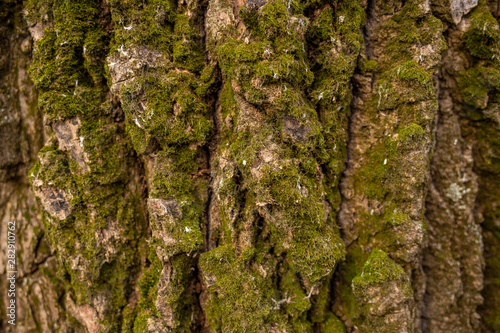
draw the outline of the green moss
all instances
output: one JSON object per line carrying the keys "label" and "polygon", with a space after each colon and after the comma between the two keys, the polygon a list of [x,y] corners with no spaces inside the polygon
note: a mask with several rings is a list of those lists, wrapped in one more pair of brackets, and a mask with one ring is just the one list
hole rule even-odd
{"label": "green moss", "polygon": [[[362,30],[365,20],[365,12],[360,3],[355,1],[337,3],[335,11],[326,5],[311,22],[307,34],[307,43],[313,46],[309,51],[311,55],[309,59],[312,69],[315,73],[315,79],[309,96],[315,105],[321,127],[321,134],[315,143],[317,159],[329,170],[324,174],[329,185],[325,190],[332,205],[336,206],[340,201],[340,196],[336,189],[343,169],[346,155],[347,130],[347,124],[351,101],[351,79],[354,73],[363,40]],[[335,56],[332,56],[332,50],[335,50]]]}
{"label": "green moss", "polygon": [[397,67],[393,66],[388,70],[382,72],[377,83],[377,90],[373,99],[379,110],[390,110],[398,108],[405,104],[425,101],[434,98],[436,93],[431,78],[431,73],[423,69],[417,62],[410,60]]}
{"label": "green moss", "polygon": [[475,57],[480,59],[491,60],[499,53],[500,34],[497,21],[490,12],[487,6],[481,5],[475,8],[470,15],[471,25],[470,27],[464,35],[465,46],[470,53]]}
{"label": "green moss", "polygon": [[384,46],[384,53],[380,55],[378,60],[381,68],[384,71],[392,69],[397,65],[413,59],[414,50],[412,46],[417,45],[428,44],[438,51],[435,55],[428,59],[422,57],[418,61],[428,64],[434,63],[440,59],[439,50],[446,49],[446,43],[442,35],[443,25],[441,21],[431,15],[425,15],[424,7],[413,1],[407,1],[402,8],[389,19],[377,26],[375,36],[377,36],[379,45]]}
{"label": "green moss", "polygon": [[[202,255],[200,261],[209,289],[207,319],[214,331],[257,331],[268,328],[270,323],[275,323],[274,329],[293,332],[309,332],[314,330],[307,313],[311,311],[311,300],[307,296],[312,286],[318,288],[328,281],[337,263],[343,259],[345,251],[335,223],[335,212],[324,215],[330,204],[326,200],[340,200],[335,185],[343,168],[348,109],[350,104],[350,81],[362,43],[361,26],[344,24],[342,35],[349,43],[338,57],[331,57],[331,35],[337,32],[326,22],[335,22],[333,9],[321,14],[325,22],[313,22],[309,33],[309,20],[302,15],[303,5],[292,0],[289,9],[286,3],[272,0],[259,8],[250,9],[242,6],[240,13],[251,36],[244,41],[237,39],[239,34],[228,34],[215,50],[223,78],[223,87],[220,95],[221,119],[219,129],[221,143],[217,150],[219,156],[223,156],[220,174],[224,176],[214,196],[220,208],[221,232],[219,247]],[[308,58],[308,38],[318,45],[326,42],[321,54],[313,68]],[[318,323],[324,321],[328,286],[318,299],[318,308],[315,312]],[[365,17],[361,5],[342,5],[342,10],[355,12],[358,18]],[[276,268],[272,263],[280,260],[280,281],[274,279]],[[322,162],[335,170],[323,173]],[[306,94],[303,87],[311,87],[311,95]],[[261,304],[259,309],[251,308],[256,302]],[[329,134],[329,141],[325,142],[324,132]],[[250,299],[241,299],[241,294],[249,295]],[[338,142],[338,150],[331,149]],[[315,108],[321,104],[321,113]]]}
{"label": "green moss", "polygon": [[327,322],[331,314],[330,305],[331,281],[332,283],[331,277],[329,277],[323,281],[320,286],[316,286],[319,288],[319,292],[312,303],[312,307],[309,313],[309,317],[312,323],[316,324],[319,324]]}
{"label": "green moss", "polygon": [[482,225],[485,260],[486,265],[484,270],[485,284],[482,294],[485,300],[478,310],[487,329],[494,331],[500,328],[499,314],[500,305],[498,301],[500,292],[500,282],[498,278],[500,269],[498,240],[500,239],[500,233],[494,221],[498,220],[500,213],[498,206],[500,199],[498,176],[500,168],[500,159],[498,158],[500,150],[500,141],[497,134],[499,129],[498,117],[499,89],[499,72],[498,51],[500,36],[497,21],[490,12],[486,3],[482,1],[471,13],[471,26],[465,34],[465,46],[475,59],[468,70],[458,73],[458,81],[464,104],[463,110],[467,116],[471,120],[470,124],[473,128],[475,147],[474,151],[475,169],[479,177],[479,188],[477,202],[482,203],[483,220]]}
{"label": "green moss", "polygon": [[108,40],[101,27],[94,23],[98,14],[97,5],[92,2],[79,1],[70,3],[66,2],[47,7],[53,17],[54,23],[53,28],[47,29],[42,37],[35,44],[33,63],[29,71],[36,88],[40,90],[39,107],[48,117],[49,121],[69,118],[79,115],[98,115],[100,110],[98,102],[103,99],[105,92],[102,86],[104,70],[104,60],[108,47]]}
{"label": "green moss", "polygon": [[378,68],[378,62],[375,60],[366,60],[365,62],[364,60],[362,67],[364,71],[369,72],[373,72],[377,70]]}
{"label": "green moss", "polygon": [[203,69],[205,59],[202,52],[201,45],[197,42],[198,36],[194,26],[189,21],[189,17],[186,15],[177,15],[173,35],[180,39],[174,43],[172,55],[174,61],[178,67],[197,72]]}
{"label": "green moss", "polygon": [[[179,216],[171,223],[167,223],[151,211],[152,248],[163,255],[171,270],[171,280],[161,297],[161,303],[171,308],[172,316],[171,328],[177,332],[189,332],[194,301],[189,284],[192,280],[193,259],[188,254],[201,249],[204,239],[200,226],[208,197],[208,178],[199,172],[204,166],[205,159],[203,147],[211,130],[211,122],[209,118],[208,95],[218,78],[216,66],[206,66],[199,28],[202,5],[197,3],[177,3],[173,1],[154,0],[147,3],[132,0],[125,3],[118,1],[109,1],[115,26],[115,41],[113,52],[121,48],[135,48],[142,46],[161,51],[167,60],[164,65],[152,68],[146,67],[137,73],[133,81],[127,82],[121,86],[120,96],[127,124],[126,129],[131,138],[135,151],[140,154],[150,154],[154,152],[155,159],[149,196],[175,203],[179,208]],[[157,314],[146,310],[147,304],[154,303],[159,296],[151,294],[143,296],[146,302],[135,320],[134,332],[146,331],[147,320],[152,316],[157,318]],[[158,280],[153,280],[147,289],[156,292]],[[174,242],[164,242],[162,237],[171,237]]]}
{"label": "green moss", "polygon": [[321,324],[321,332],[326,333],[345,333],[346,329],[342,321],[334,315],[335,314],[330,313],[327,318],[325,322]]}
{"label": "green moss", "polygon": [[369,151],[367,158],[367,162],[358,170],[355,180],[354,185],[357,192],[365,194],[368,198],[372,199],[376,198],[381,200],[387,195],[388,189],[384,186],[387,178],[387,174],[389,170],[389,167],[387,163],[387,146],[384,144],[380,144]]}
{"label": "green moss", "polygon": [[280,284],[280,289],[287,301],[283,303],[282,307],[287,314],[291,318],[291,322],[302,322],[300,326],[307,325],[311,326],[307,319],[307,312],[311,307],[311,302],[304,291],[300,283],[299,277],[291,270],[288,270],[282,277]]}
{"label": "green moss", "polygon": [[313,21],[311,23],[308,31],[308,35],[311,40],[317,43],[321,43],[323,41],[327,41],[331,36],[335,35],[334,11],[333,8],[327,7],[319,13],[318,17]]}
{"label": "green moss", "polygon": [[220,246],[201,255],[199,264],[204,273],[210,296],[210,300],[206,308],[206,313],[212,329],[216,331],[259,331],[268,322],[274,307],[272,298],[275,297],[271,279],[265,277],[256,268],[248,267],[242,259],[236,258],[230,246]]}
{"label": "green moss", "polygon": [[217,67],[213,65],[211,65],[204,67],[204,68],[200,74],[200,84],[196,90],[196,94],[201,97],[205,97],[209,93],[209,89],[213,88],[215,84],[216,84],[218,79],[217,77],[218,73],[217,71]]}
{"label": "green moss", "polygon": [[431,75],[420,66],[415,61],[411,60],[411,61],[406,62],[397,69],[397,77],[402,80],[407,81],[413,81],[420,84],[424,85],[430,83]]}
{"label": "green moss", "polygon": [[22,2],[26,12],[26,16],[30,23],[39,22],[47,24],[52,18],[52,13],[51,9],[52,5],[51,1],[26,0]]}
{"label": "green moss", "polygon": [[172,244],[167,245],[159,244],[168,254],[175,254],[185,252],[190,252],[201,248],[203,241],[203,236],[200,227],[203,212],[207,198],[208,184],[204,178],[194,179],[190,176],[197,171],[196,155],[200,152],[196,149],[184,148],[183,150],[179,149],[176,153],[172,150],[158,153],[153,177],[151,197],[156,197],[163,198],[167,200],[175,200],[179,205],[181,218],[173,224],[168,224],[152,219],[152,227],[159,230],[163,233],[167,233],[177,241]]}
{"label": "green moss", "polygon": [[146,268],[138,282],[138,285],[140,293],[140,299],[132,315],[134,319],[133,326],[133,332],[137,333],[147,331],[147,319],[151,317],[159,318],[160,315],[155,305],[155,301],[158,291],[157,286],[162,269],[162,265],[155,252],[154,247],[150,247],[150,252],[148,257],[151,264],[150,268]]}
{"label": "green moss", "polygon": [[420,125],[413,123],[399,130],[398,133],[399,135],[398,140],[403,143],[412,142],[419,139],[423,137],[425,133],[423,129]]}
{"label": "green moss", "polygon": [[[205,103],[195,92],[198,87],[198,81],[193,74],[183,72],[158,70],[144,75],[133,84],[122,89],[122,101],[124,110],[128,120],[129,127],[133,133],[134,146],[140,153],[145,151],[143,136],[153,137],[165,150],[170,146],[186,144],[198,141],[204,141],[212,126],[206,116],[208,109]],[[140,136],[140,131],[135,126],[145,133]]]}
{"label": "green moss", "polygon": [[[404,302],[407,304],[412,301],[413,295],[410,282],[402,267],[389,258],[385,252],[378,249],[374,249],[365,263],[362,272],[352,280],[352,286],[353,292],[359,305],[359,316],[354,321],[358,327],[364,331],[394,332],[398,330],[404,325],[413,325],[406,322],[406,318],[388,321],[386,315],[393,313],[397,308],[390,305],[382,305],[379,301],[378,295],[383,294],[398,293],[398,302]],[[384,306],[384,314],[380,315],[378,311]],[[401,301],[401,297],[406,298]]]}
{"label": "green moss", "polygon": [[109,44],[109,36],[99,29],[95,29],[88,32],[85,38],[83,48],[84,62],[84,66],[86,70],[92,78],[94,84],[98,85],[103,83],[104,79],[104,60],[109,50],[108,46]]}
{"label": "green moss", "polygon": [[122,45],[127,48],[134,45],[144,45],[167,52],[171,52],[175,39],[173,35],[172,27],[175,22],[176,12],[176,7],[175,2],[168,0],[156,0],[150,1],[146,4],[141,1],[133,0],[125,2],[114,0],[107,1],[111,9],[113,21],[115,25],[115,44],[114,48],[118,49]]}
{"label": "green moss", "polygon": [[57,74],[57,68],[53,65],[53,60],[56,54],[55,42],[57,38],[56,33],[52,31],[46,31],[44,35],[34,44],[33,62],[29,69],[31,78],[36,88],[40,90],[48,89]]}
{"label": "green moss", "polygon": [[[458,81],[463,101],[469,106],[475,109],[486,109],[489,101],[490,97],[495,98],[500,90],[500,71],[496,68],[490,68],[482,66],[476,66],[462,73]],[[474,120],[479,120],[485,116],[480,112],[475,112],[471,110],[468,115]]]}
{"label": "green moss", "polygon": [[[146,231],[137,188],[130,183],[128,172],[133,162],[129,152],[130,147],[119,124],[108,118],[112,110],[104,80],[104,64],[110,39],[99,19],[100,5],[93,1],[61,1],[56,3],[46,2],[28,5],[29,12],[39,7],[46,11],[45,15],[28,14],[35,20],[50,21],[43,37],[36,42],[30,74],[39,92],[39,107],[50,124],[57,120],[65,121],[78,116],[80,127],[77,135],[81,137],[81,147],[85,152],[87,169],[83,170],[77,162],[73,152],[60,150],[55,139],[40,152],[40,162],[32,169],[31,182],[37,179],[70,197],[68,204],[71,214],[61,222],[45,213],[44,228],[50,244],[57,244],[59,265],[58,278],[63,281],[66,292],[73,294],[77,304],[90,303],[93,297],[103,297],[109,306],[100,321],[105,330],[117,331],[121,324],[121,310],[126,304],[131,291],[130,286],[138,272],[138,264],[140,253],[139,235]],[[119,230],[117,238],[112,240],[115,253],[104,251],[110,245],[101,239],[103,229],[115,227]]]}
{"label": "green moss", "polygon": [[385,221],[390,224],[395,226],[404,224],[409,222],[410,220],[408,214],[396,211],[388,214],[384,216]]}
{"label": "green moss", "polygon": [[405,275],[403,268],[390,259],[384,251],[376,248],[372,252],[365,263],[361,274],[356,276],[352,281],[353,288],[364,288],[371,285],[399,279]]}

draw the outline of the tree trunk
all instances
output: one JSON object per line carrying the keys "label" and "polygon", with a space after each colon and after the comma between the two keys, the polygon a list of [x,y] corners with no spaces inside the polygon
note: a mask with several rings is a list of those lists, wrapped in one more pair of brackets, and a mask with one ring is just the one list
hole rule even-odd
{"label": "tree trunk", "polygon": [[0,220],[1,331],[15,332],[500,332],[500,33],[497,0],[333,0],[329,1],[267,0],[230,1],[226,0],[0,0]]}

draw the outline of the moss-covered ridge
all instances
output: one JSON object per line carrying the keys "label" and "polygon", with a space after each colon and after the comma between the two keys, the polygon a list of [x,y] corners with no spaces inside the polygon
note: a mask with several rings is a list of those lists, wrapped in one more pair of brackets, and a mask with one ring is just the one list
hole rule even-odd
{"label": "moss-covered ridge", "polygon": [[[199,260],[208,285],[210,297],[206,309],[210,326],[222,331],[264,331],[274,328],[297,332],[310,331],[335,317],[328,308],[329,281],[337,263],[344,258],[344,247],[335,223],[336,208],[341,200],[336,188],[345,157],[345,145],[350,99],[350,81],[362,43],[361,27],[365,18],[361,5],[339,3],[335,13],[329,5],[317,3],[270,1],[264,4],[240,6],[238,13],[244,25],[240,33],[228,25],[209,35],[216,38],[206,41],[222,72],[223,86],[220,95],[220,111],[217,115],[221,143],[217,150],[214,192],[221,222],[220,239],[229,258],[227,266],[217,267],[210,263],[220,260],[219,248],[204,253]],[[265,306],[246,320],[238,322],[232,318],[243,318],[256,300]],[[272,277],[268,283],[248,286],[246,281],[257,272],[260,276],[255,281],[267,276]],[[238,295],[241,288],[253,294],[252,302],[240,299]],[[305,9],[321,9],[320,14],[307,17],[303,14]],[[233,315],[229,318],[220,314],[228,306],[233,306]],[[223,7],[224,2],[216,3],[213,8]],[[356,19],[343,21],[347,15]],[[237,267],[238,274],[233,273],[233,264]],[[274,281],[275,274],[283,283]],[[211,19],[210,8],[206,19]]]}
{"label": "moss-covered ridge", "polygon": [[[390,2],[375,1],[368,10],[372,21],[367,24],[365,51],[360,59],[360,73],[355,78],[359,98],[354,103],[350,157],[353,162],[349,167],[342,185],[345,209],[340,214],[340,220],[345,229],[346,241],[350,244],[347,249],[346,263],[339,268],[343,284],[339,289],[342,299],[334,306],[344,312],[347,308],[347,316],[366,331],[379,331],[387,318],[392,318],[395,314],[389,307],[379,311],[380,322],[374,321],[367,305],[368,297],[358,297],[354,288],[364,281],[359,276],[364,269],[379,252],[372,249],[380,249],[394,259],[398,271],[402,271],[401,264],[408,273],[413,265],[417,265],[425,231],[423,215],[426,178],[428,172],[434,120],[438,109],[437,98],[432,77],[440,61],[440,53],[447,46],[442,35],[443,24],[429,12],[421,1]],[[408,306],[393,320],[401,325],[412,325],[415,313],[413,301],[408,300]]]}
{"label": "moss-covered ridge", "polygon": [[[47,237],[56,251],[59,262],[58,278],[65,283],[66,289],[78,307],[87,304],[91,306],[91,322],[81,322],[84,326],[103,331],[117,331],[121,327],[122,310],[129,302],[133,282],[137,275],[140,265],[141,241],[145,228],[139,187],[130,171],[134,169],[134,159],[130,152],[131,147],[123,131],[123,124],[117,121],[114,106],[108,96],[104,68],[104,57],[108,51],[110,38],[106,30],[105,21],[100,12],[100,2],[79,1],[37,2],[26,1],[25,6],[28,13],[28,19],[44,27],[43,36],[36,42],[30,74],[39,92],[39,107],[44,113],[46,121],[54,128],[53,138],[40,153],[40,161],[31,171],[31,181],[37,194],[47,210],[44,222]],[[78,313],[70,313],[77,318],[81,319]],[[78,149],[69,148],[77,144]]]}
{"label": "moss-covered ridge", "polygon": [[463,35],[467,52],[469,68],[455,73],[458,82],[459,94],[462,104],[461,112],[467,117],[469,121],[467,129],[472,133],[475,142],[474,151],[474,170],[479,176],[479,188],[476,202],[480,203],[482,222],[482,234],[484,245],[485,266],[484,271],[484,288],[482,292],[485,302],[478,308],[487,329],[495,331],[500,329],[500,304],[498,300],[500,293],[500,282],[498,278],[500,270],[498,255],[500,251],[500,233],[497,223],[500,213],[499,208],[500,196],[498,179],[500,174],[500,141],[497,136],[500,128],[500,120],[498,116],[498,107],[500,99],[500,62],[499,58],[500,28],[497,21],[490,11],[485,1],[480,1],[479,5],[470,13],[470,25]]}
{"label": "moss-covered ridge", "polygon": [[140,280],[147,282],[150,292],[141,294],[136,320],[133,326],[134,333],[153,329],[172,330],[179,332],[188,332],[192,329],[196,300],[192,287],[196,261],[193,256],[202,249],[204,242],[204,211],[208,196],[207,158],[205,149],[212,125],[209,112],[207,93],[214,81],[215,72],[213,67],[206,66],[200,31],[202,20],[202,3],[195,1],[181,3],[160,0],[156,1],[110,1],[111,15],[115,26],[114,41],[107,63],[107,67],[112,86],[111,90],[120,100],[125,115],[126,129],[132,140],[135,151],[151,162],[145,172],[150,180],[149,197],[147,203],[152,234],[149,244],[158,257],[156,265],[161,268],[150,269]]}
{"label": "moss-covered ridge", "polygon": [[364,331],[387,332],[393,332],[398,330],[402,327],[407,327],[410,331],[414,329],[413,318],[409,318],[405,316],[398,316],[397,312],[412,309],[413,293],[410,281],[403,268],[387,256],[385,252],[379,249],[374,249],[370,254],[361,271],[352,281],[352,288],[355,296],[361,307],[359,310],[361,315],[360,328]]}

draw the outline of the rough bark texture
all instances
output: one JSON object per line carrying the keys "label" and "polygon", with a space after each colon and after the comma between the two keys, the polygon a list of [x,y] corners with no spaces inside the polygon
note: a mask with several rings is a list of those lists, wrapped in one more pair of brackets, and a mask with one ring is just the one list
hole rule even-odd
{"label": "rough bark texture", "polygon": [[[0,0],[0,241],[1,330],[8,332],[345,332],[500,332],[500,27],[496,19],[497,1],[473,0],[240,0]],[[16,327],[8,323],[7,225],[16,222],[17,289]]]}

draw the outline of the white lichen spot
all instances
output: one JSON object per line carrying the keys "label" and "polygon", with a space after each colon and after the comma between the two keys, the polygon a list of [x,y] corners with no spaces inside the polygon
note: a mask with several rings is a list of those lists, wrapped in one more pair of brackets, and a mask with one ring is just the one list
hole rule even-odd
{"label": "white lichen spot", "polygon": [[168,211],[164,204],[161,202],[160,203],[160,204],[164,210],[167,215],[168,213]]}
{"label": "white lichen spot", "polygon": [[371,216],[372,214],[373,216],[374,211],[372,208],[370,211]]}
{"label": "white lichen spot", "polygon": [[191,229],[189,227],[185,227],[185,232],[189,233],[190,231],[191,233]]}
{"label": "white lichen spot", "polygon": [[83,147],[84,137],[82,136],[79,137],[80,142],[80,146]]}
{"label": "white lichen spot", "polygon": [[458,141],[458,139],[455,139],[454,141],[454,145],[457,145]]}
{"label": "white lichen spot", "polygon": [[122,44],[118,50],[119,52],[125,56],[129,55],[124,51],[124,45]]}
{"label": "white lichen spot", "polygon": [[124,25],[124,29],[126,30],[130,30],[134,27],[133,26],[131,23],[130,25],[125,27]]}
{"label": "white lichen spot", "polygon": [[379,98],[377,108],[378,110],[380,107],[381,102],[382,98],[382,94],[387,91],[383,91],[386,89],[385,88],[384,86],[379,86],[378,92]]}
{"label": "white lichen spot", "polygon": [[385,159],[383,164],[386,165],[387,163],[387,159]]}
{"label": "white lichen spot", "polygon": [[277,73],[274,73],[273,77],[274,79],[278,79],[278,77]]}
{"label": "white lichen spot", "polygon": [[463,197],[466,194],[470,192],[470,191],[471,190],[461,186],[456,183],[452,183],[446,191],[446,196],[453,201],[456,202],[460,201]]}
{"label": "white lichen spot", "polygon": [[345,19],[345,17],[343,16],[339,16],[338,20],[339,20],[340,23],[343,23]]}
{"label": "white lichen spot", "polygon": [[246,160],[243,160],[243,165],[246,166],[247,162]]}
{"label": "white lichen spot", "polygon": [[134,121],[137,126],[142,129],[143,129],[143,128],[140,123],[139,123],[137,118],[134,118]]}
{"label": "white lichen spot", "polygon": [[324,95],[324,92],[321,92],[318,97],[319,102],[323,97]]}

